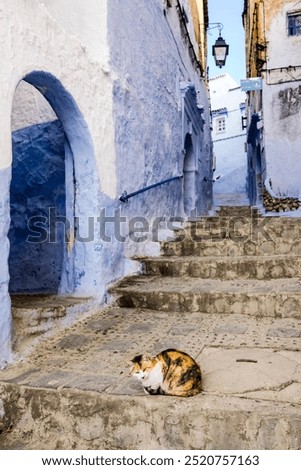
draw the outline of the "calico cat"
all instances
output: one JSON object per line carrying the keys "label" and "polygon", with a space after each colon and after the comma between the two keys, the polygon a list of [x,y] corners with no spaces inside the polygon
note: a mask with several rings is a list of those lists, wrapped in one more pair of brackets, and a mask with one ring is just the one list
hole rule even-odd
{"label": "calico cat", "polygon": [[131,370],[131,374],[137,378],[142,384],[146,393],[153,395],[154,394],[170,395],[184,397],[192,396],[201,392],[202,388],[202,376],[200,368],[193,358],[186,353],[175,349],[168,349],[163,351],[154,357],[146,355],[139,355],[134,357],[131,362],[133,363]]}

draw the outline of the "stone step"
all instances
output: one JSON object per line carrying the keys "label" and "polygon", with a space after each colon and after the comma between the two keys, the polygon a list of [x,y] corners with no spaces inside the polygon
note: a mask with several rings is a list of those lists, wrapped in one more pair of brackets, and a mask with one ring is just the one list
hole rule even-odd
{"label": "stone step", "polygon": [[237,242],[244,242],[251,241],[261,243],[264,241],[277,243],[281,239],[282,241],[297,242],[301,240],[301,218],[255,217],[235,216],[226,216],[205,217],[189,222],[175,230],[175,239],[179,241],[186,240],[202,241],[207,240],[211,240],[217,242],[223,239],[228,238]]}
{"label": "stone step", "polygon": [[220,396],[204,393],[194,397],[182,398],[155,396],[129,396],[109,395],[77,390],[49,390],[34,388],[13,386],[0,383],[0,391],[5,400],[14,403],[13,424],[18,427],[3,435],[1,449],[6,450],[54,450],[66,449],[81,450],[189,450],[195,449],[280,450],[294,450],[301,448],[301,406],[288,403],[275,403],[271,400],[264,400],[233,396]]}
{"label": "stone step", "polygon": [[257,280],[300,277],[301,273],[301,255],[279,255],[277,256],[268,256],[264,257],[260,256],[222,257],[199,257],[193,256],[148,258],[142,260],[145,274],[150,276],[193,277],[199,277],[205,279],[219,279],[223,280],[240,279],[259,279]]}
{"label": "stone step", "polygon": [[245,224],[249,223],[253,220],[263,224],[263,226],[282,227],[289,226],[291,227],[296,226],[300,229],[301,221],[301,217],[297,216],[296,217],[288,216],[278,216],[263,215],[257,212],[253,212],[248,215],[244,215],[239,213],[234,213],[230,215],[218,213],[211,215],[200,216],[195,218],[191,218],[187,219],[187,225],[191,224],[196,226],[201,227],[204,222],[215,224],[217,224],[219,220],[221,224],[223,222],[228,223],[233,220],[238,223],[240,222]]}
{"label": "stone step", "polygon": [[[301,445],[301,354],[300,349],[301,321],[293,318],[285,319],[258,318],[240,315],[203,315],[191,312],[157,312],[141,309],[124,309],[112,307],[96,312],[39,345],[31,355],[0,372],[0,395],[5,415],[0,419],[1,437],[1,449],[185,449],[299,449]],[[203,392],[195,397],[185,398],[163,396],[146,396],[141,387],[129,374],[129,360],[137,354],[147,352],[155,354],[166,348],[179,348],[191,354],[201,366],[203,374]]]}
{"label": "stone step", "polygon": [[301,237],[301,224],[284,225],[273,222],[269,223],[267,219],[260,220],[235,218],[229,219],[220,218],[212,220],[207,219],[200,222],[192,222],[181,227],[176,230],[174,239],[171,241],[186,242],[197,242],[210,241],[215,243],[219,243],[225,239],[229,239],[234,242],[239,243],[247,243],[252,242],[260,245],[264,243],[273,243],[274,245],[286,243],[292,244],[293,243],[299,244]]}
{"label": "stone step", "polygon": [[259,214],[259,210],[257,207],[253,206],[244,205],[238,206],[228,206],[222,205],[218,207],[217,213],[222,216],[230,216],[235,215],[244,216],[244,215],[248,216],[254,214]]}
{"label": "stone step", "polygon": [[27,348],[33,347],[42,336],[57,327],[62,327],[71,322],[80,314],[91,309],[95,302],[93,298],[87,297],[79,297],[38,294],[26,295],[22,294],[18,294],[11,295],[13,326],[13,346],[15,353],[24,353]]}
{"label": "stone step", "polygon": [[161,311],[196,312],[213,314],[217,313],[222,314],[235,313],[251,315],[258,317],[301,318],[301,280],[297,278],[268,280],[243,280],[225,281],[194,278],[185,278],[185,282],[180,282],[178,278],[159,278],[146,276],[127,279],[116,285],[111,291],[118,295],[117,303],[120,307],[145,308]]}
{"label": "stone step", "polygon": [[174,240],[161,242],[161,251],[164,256],[254,256],[265,256],[290,254],[301,255],[301,240],[277,239],[276,241],[256,240],[237,241],[227,238],[223,238],[199,240],[187,236],[181,241]]}

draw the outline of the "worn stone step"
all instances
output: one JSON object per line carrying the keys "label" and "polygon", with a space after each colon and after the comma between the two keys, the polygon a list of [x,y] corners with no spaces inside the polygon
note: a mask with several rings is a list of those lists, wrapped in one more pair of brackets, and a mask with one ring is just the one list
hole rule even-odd
{"label": "worn stone step", "polygon": [[183,398],[152,396],[115,396],[77,390],[46,390],[0,384],[1,397],[14,404],[10,414],[15,430],[2,435],[2,449],[26,449],[129,450],[142,450],[241,449],[295,450],[301,447],[301,406],[287,403],[276,403],[268,400],[204,394],[189,398]]}
{"label": "worn stone step", "polygon": [[[236,449],[296,449],[301,447],[301,354],[300,349],[301,321],[293,318],[285,319],[258,318],[240,315],[200,315],[196,312],[156,311],[111,307],[99,311],[60,332],[42,344],[30,355],[0,372],[0,404],[4,411],[0,419],[0,449]],[[129,360],[137,354],[147,352],[155,354],[166,348],[179,348],[191,354],[201,366],[203,374],[203,393],[191,398],[145,396],[141,386],[129,375]]]}
{"label": "worn stone step", "polygon": [[188,240],[199,241],[204,241],[209,240],[217,242],[223,239],[228,238],[236,242],[241,243],[250,241],[260,243],[265,242],[272,242],[276,243],[280,241],[297,242],[301,240],[301,218],[255,217],[234,216],[230,217],[222,216],[217,216],[213,217],[205,217],[189,222],[175,230],[175,239],[178,241]]}
{"label": "worn stone step", "polygon": [[248,216],[254,214],[259,214],[259,210],[257,207],[253,206],[244,205],[238,206],[228,206],[220,205],[218,209],[217,213],[222,216],[243,215],[244,217],[244,215]]}
{"label": "worn stone step", "polygon": [[95,301],[92,297],[79,297],[38,294],[27,295],[21,294],[11,295],[12,309],[14,349],[15,353],[24,353],[28,347],[33,347],[42,336],[55,328],[65,326],[73,321],[80,314],[88,311],[92,309]]}
{"label": "worn stone step", "polygon": [[119,295],[117,302],[120,307],[143,308],[165,311],[175,310],[180,312],[221,313],[219,314],[236,313],[265,317],[265,316],[282,318],[287,317],[301,318],[301,282],[298,278],[267,280],[247,280],[225,281],[194,278],[186,278],[184,283],[177,278],[138,277],[125,280],[113,288],[113,291]]}
{"label": "worn stone step", "polygon": [[252,256],[230,257],[198,257],[194,256],[174,257],[165,257],[142,259],[145,274],[152,276],[193,277],[198,277],[206,279],[219,279],[223,280],[240,279],[275,279],[288,277],[289,278],[297,277],[301,275],[301,255],[277,255],[264,257]]}
{"label": "worn stone step", "polygon": [[226,238],[209,239],[199,240],[195,237],[188,236],[179,241],[177,240],[161,242],[161,251],[163,255],[168,256],[253,256],[265,256],[289,254],[301,255],[301,240],[291,240],[279,238],[275,241],[257,240],[253,240],[239,241]]}

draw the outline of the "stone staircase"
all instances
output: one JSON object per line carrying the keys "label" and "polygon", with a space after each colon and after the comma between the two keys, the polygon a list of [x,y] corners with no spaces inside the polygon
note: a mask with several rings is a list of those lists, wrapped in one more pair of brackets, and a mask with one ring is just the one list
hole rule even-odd
{"label": "stone staircase", "polygon": [[[257,210],[247,207],[222,207],[217,215],[192,221],[175,231],[175,238],[161,243],[162,257],[142,259],[144,274],[123,280],[111,288],[114,304],[91,315],[42,344],[31,356],[0,373],[0,395],[5,413],[0,424],[0,448],[9,449],[301,449],[301,219],[285,217],[261,217]],[[194,397],[184,398],[160,396],[145,396],[139,385],[129,375],[128,362],[134,355],[145,352],[157,353],[170,346],[188,351],[201,365],[204,378],[204,392]]]}
{"label": "stone staircase", "polygon": [[[120,296],[118,304],[122,307],[141,307],[164,311],[195,312],[227,314],[233,313],[251,315],[258,317],[291,318],[301,319],[301,242],[301,228],[300,219],[262,218],[256,209],[245,207],[230,208],[225,206],[216,217],[207,217],[191,223],[186,228],[179,230],[174,241],[162,243],[163,256],[143,260],[146,276],[123,281],[116,290]],[[160,289],[156,288],[159,276],[161,280]]]}

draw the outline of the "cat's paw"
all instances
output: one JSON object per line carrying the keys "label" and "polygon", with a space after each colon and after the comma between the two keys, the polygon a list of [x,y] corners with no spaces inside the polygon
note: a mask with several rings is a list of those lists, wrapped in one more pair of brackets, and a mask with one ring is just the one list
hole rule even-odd
{"label": "cat's paw", "polygon": [[158,394],[158,389],[154,389],[151,387],[144,387],[144,390],[146,394],[150,395],[154,395]]}

